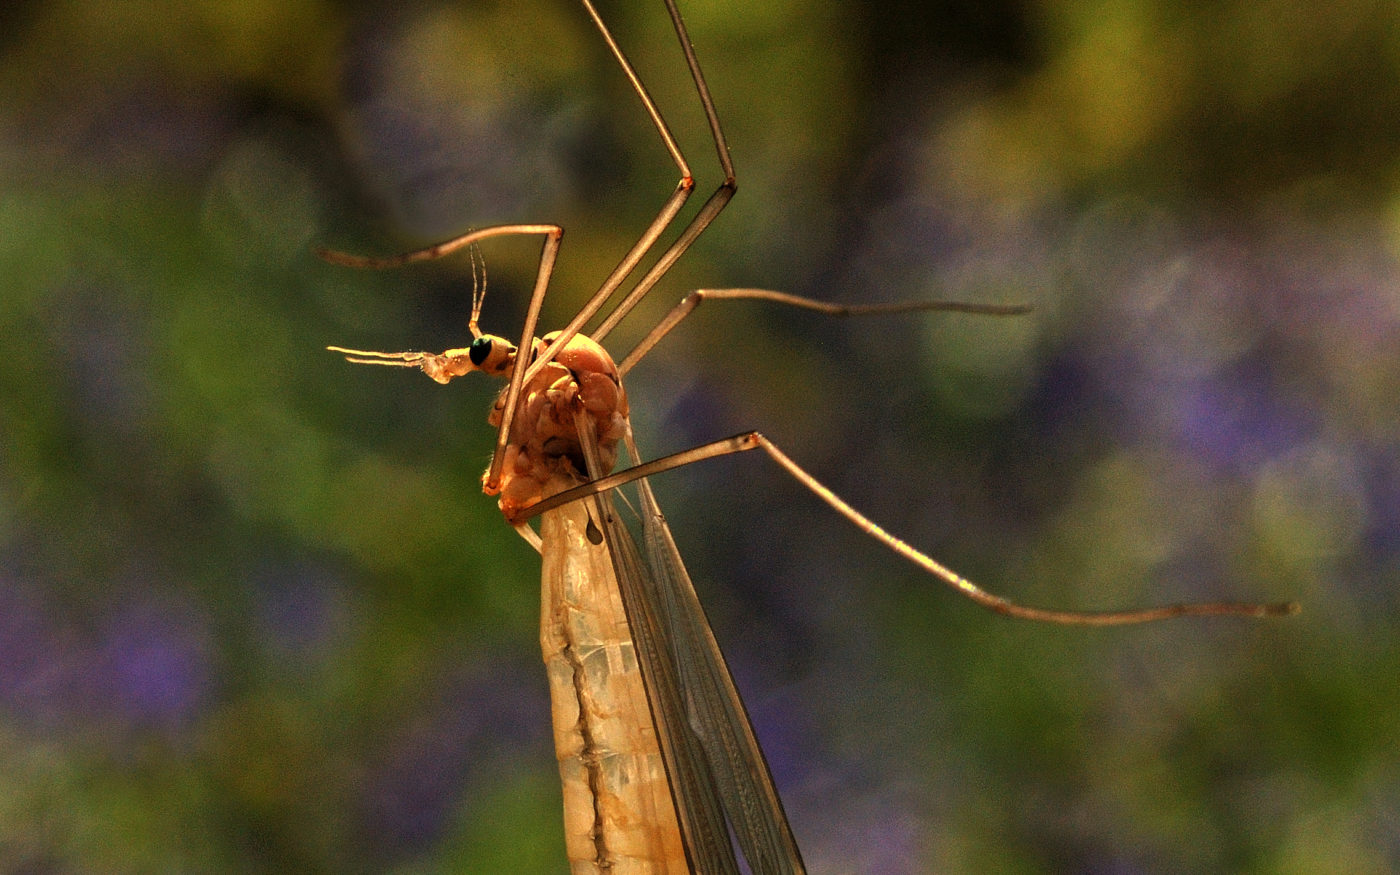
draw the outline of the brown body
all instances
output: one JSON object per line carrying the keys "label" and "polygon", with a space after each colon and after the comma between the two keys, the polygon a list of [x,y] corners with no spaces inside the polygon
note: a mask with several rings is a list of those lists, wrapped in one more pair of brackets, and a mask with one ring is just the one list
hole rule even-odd
{"label": "brown body", "polygon": [[[593,501],[581,499],[542,514],[540,536],[543,547],[541,645],[550,685],[553,728],[564,797],[566,849],[572,872],[617,875],[689,872],[671,792],[610,552],[591,513]],[[540,499],[582,484],[587,478],[577,425],[593,428],[606,467],[613,465],[616,443],[627,432],[627,402],[610,355],[587,337],[575,336],[555,360],[525,385],[502,470],[500,504],[508,519]]]}

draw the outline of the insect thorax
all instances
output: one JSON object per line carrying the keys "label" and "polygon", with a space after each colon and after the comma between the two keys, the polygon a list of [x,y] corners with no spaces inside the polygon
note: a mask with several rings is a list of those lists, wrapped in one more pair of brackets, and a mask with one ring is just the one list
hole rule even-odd
{"label": "insect thorax", "polygon": [[[617,444],[627,431],[628,402],[612,358],[598,343],[583,335],[577,335],[566,344],[557,356],[522,388],[521,397],[506,449],[500,488],[500,508],[510,518],[539,500],[591,479],[578,433],[579,424],[592,429],[599,449],[600,477],[610,471],[616,459]],[[499,426],[501,399],[488,417],[492,425]],[[554,338],[553,333],[542,339],[546,344]]]}

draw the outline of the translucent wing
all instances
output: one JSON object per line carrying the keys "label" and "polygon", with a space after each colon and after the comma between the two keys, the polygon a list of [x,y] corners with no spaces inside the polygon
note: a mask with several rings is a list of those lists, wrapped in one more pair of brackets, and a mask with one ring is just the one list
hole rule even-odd
{"label": "translucent wing", "polygon": [[[669,775],[678,816],[695,872],[738,873],[726,822],[736,838],[751,871],[758,873],[804,873],[802,860],[746,712],[664,518],[645,479],[637,483],[646,551],[644,559],[625,524],[618,518],[610,492],[593,497],[613,559],[637,657],[646,684],[651,712]],[[580,427],[580,437],[591,468],[598,455],[590,427]],[[638,454],[628,434],[627,445],[634,457]]]}

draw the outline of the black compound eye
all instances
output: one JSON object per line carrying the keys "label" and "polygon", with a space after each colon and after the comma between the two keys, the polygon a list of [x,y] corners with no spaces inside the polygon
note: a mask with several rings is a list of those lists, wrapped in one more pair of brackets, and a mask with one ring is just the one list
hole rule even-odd
{"label": "black compound eye", "polygon": [[492,352],[493,343],[491,339],[483,336],[475,339],[470,345],[468,354],[470,359],[473,364],[479,367],[485,362]]}

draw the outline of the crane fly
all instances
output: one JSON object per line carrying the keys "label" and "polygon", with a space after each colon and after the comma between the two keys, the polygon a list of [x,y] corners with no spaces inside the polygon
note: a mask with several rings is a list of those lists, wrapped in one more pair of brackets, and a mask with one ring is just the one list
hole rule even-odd
{"label": "crane fly", "polygon": [[[748,716],[646,477],[717,456],[759,449],[815,495],[872,537],[977,603],[1003,615],[1062,624],[1108,625],[1145,622],[1185,615],[1277,616],[1297,612],[1296,604],[1188,603],[1131,611],[1081,612],[1033,608],[991,594],[876,525],[807,473],[764,436],[753,431],[644,463],[636,447],[622,377],[704,300],[750,299],[845,316],[934,310],[1005,316],[1027,312],[1027,306],[930,301],[844,307],[765,289],[699,290],[687,296],[619,363],[600,344],[722,211],[735,192],[734,169],[713,101],[675,0],[664,0],[716,151],[724,181],[590,334],[580,332],[615,296],[674,222],[696,184],[673,135],[632,65],[589,0],[580,0],[678,168],[680,180],[650,225],[565,328],[537,338],[535,329],[563,234],[556,224],[490,226],[414,252],[380,259],[322,250],[325,260],[356,267],[387,268],[471,250],[474,282],[469,346],[440,353],[364,351],[330,346],[354,363],[418,368],[440,384],[476,371],[508,380],[487,418],[498,434],[482,490],[496,497],[506,520],[543,555],[541,644],[549,678],[555,741],[563,789],[567,854],[574,873],[740,873],[740,855],[751,873],[803,873],[802,858]],[[485,282],[475,246],[491,238],[519,234],[544,238],[535,284],[518,342],[480,331]],[[619,514],[627,507],[640,519],[641,547]],[[611,474],[620,449],[632,466]],[[626,484],[633,498],[614,500]]]}

